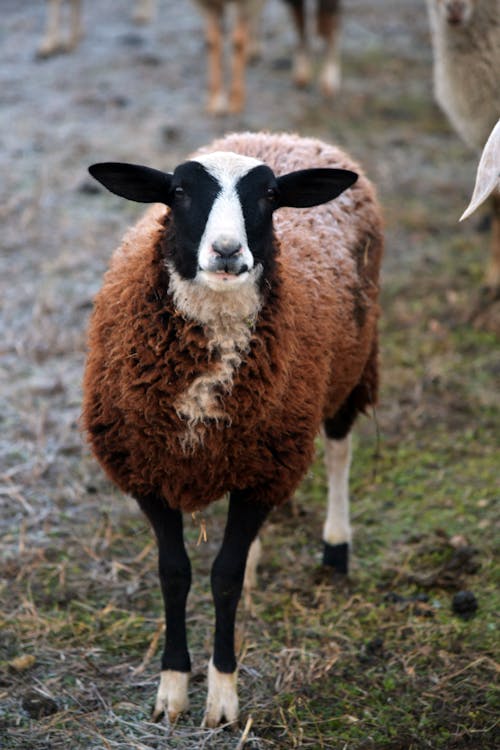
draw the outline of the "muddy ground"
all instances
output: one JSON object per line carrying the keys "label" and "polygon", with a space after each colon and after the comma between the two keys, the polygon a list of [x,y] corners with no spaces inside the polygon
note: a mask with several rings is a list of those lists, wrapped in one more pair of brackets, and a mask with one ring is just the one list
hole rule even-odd
{"label": "muddy ground", "polygon": [[[494,748],[497,738],[498,696],[495,692],[498,596],[493,558],[498,487],[499,348],[496,335],[470,322],[487,255],[488,236],[478,215],[462,226],[457,223],[472,188],[476,161],[451,131],[432,100],[430,48],[423,0],[346,0],[343,36],[343,87],[335,102],[323,103],[315,87],[298,92],[290,84],[291,28],[279,0],[270,0],[263,19],[263,57],[248,73],[248,104],[244,115],[214,120],[203,114],[205,57],[200,16],[188,1],[162,0],[155,24],[139,28],[130,23],[131,2],[84,2],[86,36],[75,53],[38,62],[34,56],[43,26],[43,3],[36,0],[1,0],[0,29],[0,308],[0,464],[2,581],[0,591],[0,747],[28,750],[191,748]],[[208,570],[220,537],[224,511],[221,504],[207,515],[208,542],[197,547],[198,527],[188,525],[188,544],[195,574],[188,612],[193,665],[191,714],[175,727],[149,722],[156,687],[162,634],[161,605],[152,538],[134,503],[110,487],[84,445],[78,428],[86,319],[112,249],[142,209],[96,190],[85,173],[90,162],[123,159],[170,169],[197,146],[230,129],[293,130],[339,143],[361,161],[378,188],[386,219],[387,246],[383,284],[382,352],[383,389],[377,413],[358,423],[352,485],[355,546],[350,580],[333,585],[319,565],[325,487],[321,459],[313,466],[291,506],[272,517],[265,534],[261,585],[250,612],[240,612],[241,728],[200,730],[212,623]],[[479,609],[460,614],[451,611],[452,596],[464,589],[475,594]]]}

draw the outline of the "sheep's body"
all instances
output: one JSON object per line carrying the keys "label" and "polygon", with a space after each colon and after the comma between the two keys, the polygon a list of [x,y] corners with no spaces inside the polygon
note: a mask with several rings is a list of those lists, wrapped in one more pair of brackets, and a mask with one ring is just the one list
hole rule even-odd
{"label": "sheep's body", "polygon": [[434,53],[434,83],[436,99],[448,117],[453,127],[467,144],[478,151],[482,148],[499,115],[500,101],[500,0],[427,0]]}
{"label": "sheep's body", "polygon": [[[350,192],[331,203],[299,212],[285,208],[275,216],[275,227],[281,250],[275,277],[270,279],[253,329],[251,304],[242,317],[238,299],[234,315],[221,308],[216,291],[205,294],[214,301],[206,322],[198,311],[182,310],[170,291],[174,286],[164,261],[162,237],[170,228],[165,209],[154,206],[128,235],[114,257],[103,288],[95,300],[95,312],[89,335],[89,356],[85,380],[85,419],[93,447],[109,475],[124,491],[139,496],[160,490],[173,506],[185,511],[199,510],[232,489],[259,485],[262,499],[276,505],[290,497],[312,459],[314,437],[324,419],[333,416],[359,381],[360,407],[376,399],[376,304],[380,240],[378,215],[368,183],[362,176]],[[213,144],[214,149],[226,149],[258,157],[278,174],[311,165],[353,167],[352,162],[336,148],[313,141],[283,137],[235,135]],[[191,427],[181,415],[183,399],[200,377],[213,381],[210,397],[199,400],[197,422]],[[238,365],[227,378],[221,363],[221,349],[225,346]],[[234,336],[235,320],[241,321]]]}
{"label": "sheep's body", "polygon": [[[172,720],[188,706],[187,689],[190,664],[185,625],[185,607],[190,584],[190,566],[182,538],[182,511],[197,511],[229,491],[230,499],[225,535],[211,575],[216,614],[214,649],[209,671],[206,723],[213,727],[224,718],[235,722],[238,710],[234,645],[234,621],[250,545],[246,583],[255,575],[258,530],[272,507],[290,497],[312,459],[315,436],[324,425],[329,483],[329,508],[323,532],[326,563],[346,573],[350,534],[347,483],[350,455],[349,432],[357,413],[376,401],[377,388],[378,273],[382,250],[381,221],[372,186],[361,173],[355,185],[333,203],[324,203],[352,185],[359,168],[341,151],[318,141],[289,135],[233,134],[216,142],[168,175],[132,165],[96,164],[91,173],[112,191],[135,200],[153,201],[169,185],[164,202],[173,208],[152,207],[115,252],[90,323],[88,360],[85,373],[83,421],[95,454],[113,481],[136,498],[151,522],[158,540],[162,589],[165,601],[167,634],[154,717],[166,710]],[[183,216],[198,199],[202,205],[214,184],[219,185],[198,229],[194,268],[188,266],[189,246],[183,243],[201,213],[183,224]],[[334,180],[335,191],[320,197],[325,172]],[[228,228],[241,227],[239,247],[229,244]],[[314,173],[308,194],[293,191]],[[196,180],[180,182],[180,175],[194,175]],[[297,211],[283,206],[317,206]],[[336,188],[337,172],[344,186]]]}

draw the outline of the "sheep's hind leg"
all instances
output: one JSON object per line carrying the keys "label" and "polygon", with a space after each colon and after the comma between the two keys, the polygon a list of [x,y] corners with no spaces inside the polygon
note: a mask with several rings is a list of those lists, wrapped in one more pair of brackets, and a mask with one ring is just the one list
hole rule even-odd
{"label": "sheep's hind leg", "polygon": [[213,657],[210,661],[208,673],[208,689],[206,711],[203,724],[208,727],[215,727],[224,719],[230,723],[236,723],[238,716],[237,669],[234,642],[235,616],[242,589],[247,558],[249,549],[269,511],[268,507],[241,492],[233,492],[230,498],[227,522],[222,545],[212,567],[211,581],[216,617]]}
{"label": "sheep's hind leg", "polygon": [[175,721],[181,713],[187,711],[189,704],[187,689],[191,665],[187,644],[185,616],[186,612],[186,602],[191,582],[191,565],[184,546],[182,514],[177,510],[172,510],[161,496],[152,496],[139,499],[139,505],[151,523],[157,539],[159,555],[159,573],[165,608],[166,638],[162,659],[161,678],[152,719],[158,722],[166,711],[171,722]]}
{"label": "sheep's hind leg", "polygon": [[328,495],[327,514],[323,529],[323,564],[331,567],[340,574],[347,574],[349,562],[349,550],[352,537],[349,509],[349,474],[351,459],[351,437],[350,430],[358,412],[354,391],[333,418],[324,420],[325,450],[325,460],[328,482]]}

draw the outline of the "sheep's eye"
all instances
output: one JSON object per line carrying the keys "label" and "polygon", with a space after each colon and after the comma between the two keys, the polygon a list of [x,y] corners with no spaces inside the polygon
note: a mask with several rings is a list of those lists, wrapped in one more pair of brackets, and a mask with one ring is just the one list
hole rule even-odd
{"label": "sheep's eye", "polygon": [[185,195],[185,191],[184,190],[181,186],[177,186],[174,191],[175,196],[179,198],[179,197],[183,197]]}
{"label": "sheep's eye", "polygon": [[268,188],[266,191],[266,199],[270,202],[275,202],[275,201],[277,197],[277,192],[275,188]]}

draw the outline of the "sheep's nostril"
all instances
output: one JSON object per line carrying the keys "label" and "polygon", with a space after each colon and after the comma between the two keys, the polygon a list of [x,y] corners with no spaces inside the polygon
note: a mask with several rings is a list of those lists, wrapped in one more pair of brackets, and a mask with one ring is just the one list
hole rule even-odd
{"label": "sheep's nostril", "polygon": [[242,244],[235,240],[226,239],[215,241],[212,245],[212,250],[218,255],[223,258],[229,258],[237,254],[242,250]]}

